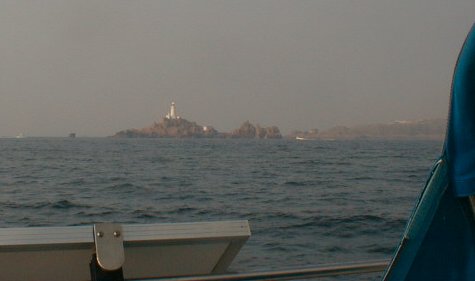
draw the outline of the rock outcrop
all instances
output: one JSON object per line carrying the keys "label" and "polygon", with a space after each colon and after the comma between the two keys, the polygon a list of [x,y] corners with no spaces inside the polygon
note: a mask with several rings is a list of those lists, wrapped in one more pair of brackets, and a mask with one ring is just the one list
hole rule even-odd
{"label": "rock outcrop", "polygon": [[246,120],[239,128],[233,131],[230,135],[233,138],[248,138],[271,139],[277,139],[282,138],[279,128],[275,126],[267,127],[262,127],[259,125],[254,126],[253,124]]}

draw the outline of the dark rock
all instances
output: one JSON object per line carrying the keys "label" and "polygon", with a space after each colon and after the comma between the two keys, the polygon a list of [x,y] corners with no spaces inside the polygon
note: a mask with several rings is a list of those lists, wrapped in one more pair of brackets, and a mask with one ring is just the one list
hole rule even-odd
{"label": "dark rock", "polygon": [[232,138],[257,138],[261,139],[266,138],[273,139],[282,138],[279,128],[275,126],[269,127],[262,127],[259,125],[255,126],[248,121],[245,121],[240,127],[232,132],[231,135]]}

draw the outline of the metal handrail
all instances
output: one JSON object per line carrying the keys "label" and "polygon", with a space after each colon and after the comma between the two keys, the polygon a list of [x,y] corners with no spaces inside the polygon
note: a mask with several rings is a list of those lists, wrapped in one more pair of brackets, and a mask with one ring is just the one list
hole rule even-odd
{"label": "metal handrail", "polygon": [[359,274],[381,272],[385,270],[389,264],[389,260],[381,260],[363,263],[343,264],[330,265],[307,268],[302,268],[274,271],[259,272],[216,275],[197,276],[189,277],[158,278],[142,279],[132,279],[135,281],[219,281],[263,280],[285,280],[304,279],[342,275]]}

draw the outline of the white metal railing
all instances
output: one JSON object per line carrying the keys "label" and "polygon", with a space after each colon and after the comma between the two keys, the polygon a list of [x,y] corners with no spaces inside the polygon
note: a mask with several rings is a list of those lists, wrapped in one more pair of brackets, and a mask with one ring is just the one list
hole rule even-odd
{"label": "white metal railing", "polygon": [[305,279],[343,275],[360,274],[382,272],[386,269],[389,263],[389,260],[381,260],[377,261],[374,261],[362,263],[344,264],[339,264],[322,266],[274,271],[259,272],[216,275],[197,276],[187,277],[159,278],[137,279],[132,279],[135,281],[219,281],[230,281],[253,280],[286,280]]}

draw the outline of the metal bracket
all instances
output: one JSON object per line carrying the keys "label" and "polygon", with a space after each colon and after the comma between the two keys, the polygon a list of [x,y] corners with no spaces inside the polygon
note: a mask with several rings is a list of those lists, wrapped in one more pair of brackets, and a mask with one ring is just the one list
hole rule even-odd
{"label": "metal bracket", "polygon": [[122,266],[125,260],[123,241],[123,234],[121,225],[110,223],[102,223],[98,224],[94,224],[93,233],[95,245],[95,252],[92,257],[90,264],[91,281],[124,281]]}
{"label": "metal bracket", "polygon": [[116,270],[121,268],[125,260],[124,250],[123,243],[123,237],[122,226],[118,224],[108,223],[94,224],[94,230],[95,248],[97,257],[97,261],[101,268],[107,271],[111,271]]}

